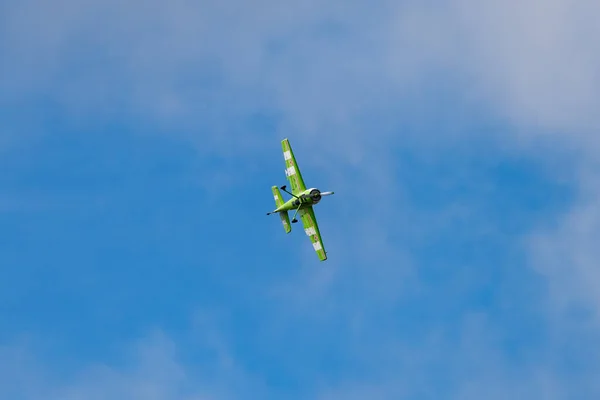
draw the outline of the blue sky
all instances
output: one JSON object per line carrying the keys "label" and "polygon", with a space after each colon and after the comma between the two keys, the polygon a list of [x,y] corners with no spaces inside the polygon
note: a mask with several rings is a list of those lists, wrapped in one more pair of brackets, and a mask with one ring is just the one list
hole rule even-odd
{"label": "blue sky", "polygon": [[[0,397],[8,399],[173,399],[177,400],[270,399],[595,399],[600,394],[599,307],[596,241],[600,231],[597,155],[599,56],[589,39],[600,32],[586,16],[600,11],[592,2],[564,14],[568,1],[558,0],[541,10],[535,1],[476,3],[464,0],[435,4],[361,1],[293,4],[262,0],[257,3],[192,1],[59,1],[51,6],[37,0],[0,4],[0,302]],[[337,192],[315,208],[330,260],[320,264],[301,229],[286,236],[277,218],[263,215],[274,207],[270,187],[286,183],[280,140],[289,137],[307,185]]]}

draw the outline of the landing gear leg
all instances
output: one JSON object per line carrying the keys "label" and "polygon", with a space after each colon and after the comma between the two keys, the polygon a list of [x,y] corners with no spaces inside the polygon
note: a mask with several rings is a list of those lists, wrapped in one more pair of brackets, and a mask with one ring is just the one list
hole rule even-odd
{"label": "landing gear leg", "polygon": [[298,212],[301,207],[301,204],[296,210],[296,211],[291,222],[293,223],[297,223],[299,221],[296,218],[296,216]]}

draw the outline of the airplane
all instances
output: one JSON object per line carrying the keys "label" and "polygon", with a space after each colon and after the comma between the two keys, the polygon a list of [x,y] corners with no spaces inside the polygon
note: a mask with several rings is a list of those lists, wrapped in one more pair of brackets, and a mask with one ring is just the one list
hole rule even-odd
{"label": "airplane", "polygon": [[304,182],[288,139],[287,138],[281,141],[286,168],[285,173],[292,188],[292,192],[288,192],[285,185],[279,188],[293,197],[287,201],[284,200],[277,186],[272,186],[272,190],[277,208],[266,215],[278,213],[281,219],[285,231],[289,234],[291,231],[290,221],[288,211],[295,210],[291,223],[295,223],[299,221],[295,218],[299,214],[303,224],[305,233],[311,240],[313,247],[321,261],[327,260],[327,254],[325,250],[313,208],[313,206],[320,202],[322,196],[334,195],[334,192],[322,192],[316,188],[311,188],[307,189]]}

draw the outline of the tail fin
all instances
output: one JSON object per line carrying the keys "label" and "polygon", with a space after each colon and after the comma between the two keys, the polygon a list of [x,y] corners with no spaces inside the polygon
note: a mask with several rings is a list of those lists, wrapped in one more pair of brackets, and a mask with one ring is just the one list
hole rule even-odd
{"label": "tail fin", "polygon": [[[279,212],[279,215],[286,233],[290,233],[291,231],[291,226],[288,213],[287,211],[281,211],[283,212]],[[277,209],[278,208],[285,203],[282,196],[277,186],[273,186],[272,189]]]}

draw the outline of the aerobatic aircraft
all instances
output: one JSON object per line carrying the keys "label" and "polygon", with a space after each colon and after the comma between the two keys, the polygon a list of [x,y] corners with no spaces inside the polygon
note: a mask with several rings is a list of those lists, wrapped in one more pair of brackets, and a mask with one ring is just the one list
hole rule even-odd
{"label": "aerobatic aircraft", "polygon": [[276,205],[276,209],[266,215],[278,213],[281,219],[286,233],[291,233],[291,227],[288,211],[295,210],[291,223],[295,223],[299,221],[295,217],[299,214],[303,224],[305,233],[311,240],[313,247],[321,261],[327,260],[327,256],[314,212],[313,206],[320,202],[322,196],[332,195],[335,192],[322,192],[318,189],[314,188],[307,189],[304,182],[288,139],[284,139],[282,142],[283,153],[286,166],[285,174],[292,188],[292,192],[288,192],[285,185],[279,188],[293,197],[287,201],[284,200],[277,186],[272,186],[272,190]]}

